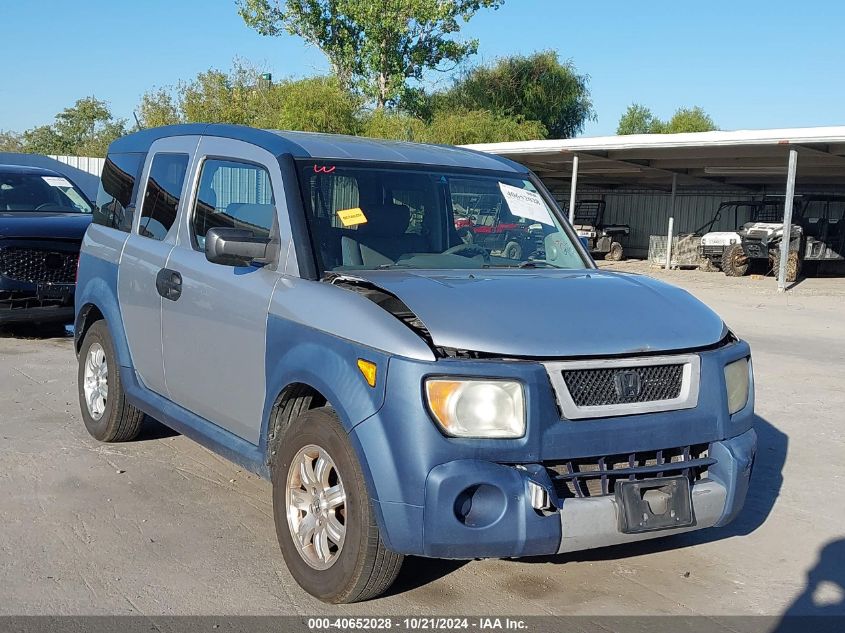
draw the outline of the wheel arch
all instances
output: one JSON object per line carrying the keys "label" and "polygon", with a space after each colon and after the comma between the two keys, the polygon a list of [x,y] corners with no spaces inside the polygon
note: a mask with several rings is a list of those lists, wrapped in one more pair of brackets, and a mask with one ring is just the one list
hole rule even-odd
{"label": "wheel arch", "polygon": [[286,430],[296,418],[309,410],[327,405],[334,407],[320,390],[305,382],[292,382],[284,387],[274,400],[268,421],[266,445],[266,461],[271,471],[281,439]]}
{"label": "wheel arch", "polygon": [[131,358],[123,327],[119,309],[116,302],[96,300],[92,298],[87,301],[79,303],[80,307],[77,310],[77,314],[74,324],[74,343],[76,355],[78,354],[86,333],[95,322],[102,320],[106,323],[119,364],[123,367],[132,368]]}
{"label": "wheel arch", "polygon": [[77,314],[74,325],[74,330],[75,340],[74,342],[76,355],[78,355],[85,336],[92,325],[99,320],[105,320],[105,317],[100,309],[93,303],[87,303],[80,308]]}

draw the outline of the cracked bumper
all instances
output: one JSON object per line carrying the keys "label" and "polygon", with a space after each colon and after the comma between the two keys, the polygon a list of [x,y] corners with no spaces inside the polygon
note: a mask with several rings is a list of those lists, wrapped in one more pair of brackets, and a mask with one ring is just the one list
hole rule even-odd
{"label": "cracked bumper", "polygon": [[[405,504],[376,504],[389,525],[399,519],[404,527],[387,536],[392,547],[403,552],[441,558],[519,557],[571,552],[661,537],[726,524],[735,518],[744,504],[756,449],[756,433],[750,430],[742,435],[710,444],[710,453],[719,461],[711,467],[707,478],[695,483],[691,488],[695,523],[689,527],[659,530],[638,534],[623,534],[618,528],[616,499],[612,496],[589,498],[569,498],[558,502],[559,509],[543,513],[536,511],[530,504],[530,481],[543,483],[537,468],[525,470],[480,460],[459,460],[439,465],[432,470],[427,480],[424,506],[409,506]],[[413,543],[395,540],[396,533],[411,534],[415,525],[422,525],[422,532]]]}

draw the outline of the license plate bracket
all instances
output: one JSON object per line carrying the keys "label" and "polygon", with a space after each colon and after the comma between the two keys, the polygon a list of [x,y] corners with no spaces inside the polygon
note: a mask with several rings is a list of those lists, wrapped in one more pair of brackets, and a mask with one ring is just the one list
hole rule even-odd
{"label": "license plate bracket", "polygon": [[618,528],[620,532],[630,534],[692,526],[695,522],[691,498],[690,481],[685,475],[635,481],[616,482],[615,491],[617,506]]}

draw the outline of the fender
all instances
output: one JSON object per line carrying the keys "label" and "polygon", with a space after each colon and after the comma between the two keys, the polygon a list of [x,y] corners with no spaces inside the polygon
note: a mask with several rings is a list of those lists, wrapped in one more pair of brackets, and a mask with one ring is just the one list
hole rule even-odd
{"label": "fender", "polygon": [[[304,383],[319,391],[336,410],[345,430],[349,432],[359,423],[376,413],[383,405],[389,355],[382,351],[360,345],[270,314],[268,318],[265,365],[266,371],[266,394],[260,438],[261,444],[266,450],[270,416],[277,397],[291,383]],[[376,383],[374,387],[369,386],[357,366],[358,359],[364,359],[377,364]]]}
{"label": "fender", "polygon": [[76,346],[77,352],[81,342],[80,338],[85,317],[92,306],[97,308],[104,317],[121,367],[129,368],[133,367],[124,329],[117,294],[118,264],[95,256],[83,249],[80,256],[79,267],[79,276],[75,296],[76,316],[75,320]]}

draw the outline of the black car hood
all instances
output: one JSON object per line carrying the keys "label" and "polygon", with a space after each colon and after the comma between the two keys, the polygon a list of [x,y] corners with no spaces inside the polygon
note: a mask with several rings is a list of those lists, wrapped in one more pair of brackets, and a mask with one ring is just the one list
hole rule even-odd
{"label": "black car hood", "polygon": [[81,241],[87,228],[91,222],[92,216],[88,214],[78,213],[60,213],[52,212],[0,211],[0,238],[29,239],[41,239],[45,238]]}

